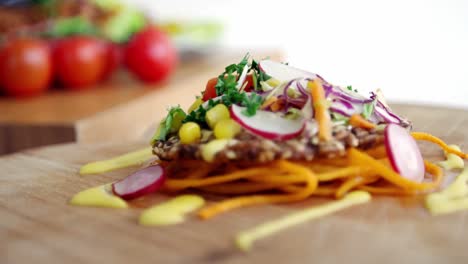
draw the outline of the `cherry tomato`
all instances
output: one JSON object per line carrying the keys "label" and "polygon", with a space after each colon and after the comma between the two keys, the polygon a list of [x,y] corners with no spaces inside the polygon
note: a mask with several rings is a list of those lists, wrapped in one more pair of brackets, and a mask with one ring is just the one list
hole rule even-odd
{"label": "cherry tomato", "polygon": [[203,94],[203,98],[202,99],[203,101],[207,101],[213,98],[217,97],[215,86],[217,83],[217,78],[212,78],[207,82],[205,90]]}
{"label": "cherry tomato", "polygon": [[118,44],[110,42],[106,44],[106,66],[104,70],[103,76],[103,80],[105,80],[109,78],[119,67],[121,65],[122,57],[123,56],[121,47]]}
{"label": "cherry tomato", "polygon": [[53,54],[57,75],[60,81],[69,88],[74,89],[81,89],[97,83],[98,81],[102,80],[103,75],[107,65],[106,54],[106,50],[104,42],[96,38],[88,36],[73,36],[61,40],[56,43]]}
{"label": "cherry tomato", "polygon": [[167,35],[163,32],[155,28],[148,28],[134,35],[128,44],[125,53],[125,62],[130,71],[131,71],[143,81],[153,83],[166,80],[175,69],[177,62],[177,54],[175,49]]}
{"label": "cherry tomato", "polygon": [[27,97],[39,94],[47,90],[51,82],[52,76],[52,61],[50,51],[47,42],[38,39],[24,38],[22,39],[10,40],[0,49],[0,79],[1,85],[6,93],[18,97]]}

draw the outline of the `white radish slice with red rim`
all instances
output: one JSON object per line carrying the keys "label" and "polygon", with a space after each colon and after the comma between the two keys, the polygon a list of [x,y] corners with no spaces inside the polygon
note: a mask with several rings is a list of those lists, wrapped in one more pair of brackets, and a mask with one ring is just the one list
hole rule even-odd
{"label": "white radish slice with red rim", "polygon": [[269,60],[263,60],[259,62],[260,70],[272,77],[282,82],[300,78],[307,78],[314,79],[318,76],[313,73],[286,65],[275,61]]}
{"label": "white radish slice with red rim", "polygon": [[296,137],[301,134],[305,127],[305,121],[302,117],[294,120],[282,117],[275,113],[266,111],[258,110],[254,116],[247,116],[243,114],[245,107],[234,105],[232,105],[230,109],[232,119],[239,123],[244,128],[252,133],[268,139],[277,140],[287,140]]}
{"label": "white radish slice with red rim", "polygon": [[112,184],[112,189],[113,193],[122,198],[126,200],[134,199],[142,196],[148,194],[155,192],[163,186],[165,179],[165,173],[164,168],[159,165],[153,165],[140,170],[130,175],[123,179]]}
{"label": "white radish slice with red rim", "polygon": [[425,174],[425,165],[419,148],[415,140],[407,130],[400,126],[395,124],[388,124],[385,129],[384,133],[385,139],[385,144],[387,155],[394,170],[407,179],[417,182],[422,182]]}

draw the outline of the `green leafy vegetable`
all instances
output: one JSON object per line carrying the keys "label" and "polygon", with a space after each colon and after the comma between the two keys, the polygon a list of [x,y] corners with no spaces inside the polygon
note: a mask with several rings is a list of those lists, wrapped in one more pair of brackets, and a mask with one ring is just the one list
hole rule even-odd
{"label": "green leafy vegetable", "polygon": [[291,109],[290,107],[285,115],[285,118],[294,120],[295,119],[299,118],[302,114],[302,111],[296,108],[291,107]]}
{"label": "green leafy vegetable", "polygon": [[195,110],[188,114],[182,122],[184,123],[189,122],[194,122],[204,127],[208,127],[206,123],[205,116],[206,118],[206,112],[215,106],[221,103],[219,100],[215,101],[210,99],[206,108],[201,105]]}
{"label": "green leafy vegetable", "polygon": [[245,93],[242,103],[242,105],[246,107],[246,108],[243,112],[244,115],[249,116],[253,116],[257,113],[256,112],[260,107],[263,101],[263,98],[257,94],[253,93],[252,92],[250,96],[247,96]]}
{"label": "green leafy vegetable", "polygon": [[254,71],[256,79],[256,82],[254,82],[254,86],[256,89],[254,90],[256,90],[260,87],[261,87],[260,83],[268,80],[272,77],[268,75],[262,71],[260,69],[258,62],[254,60],[252,60],[252,62],[251,69]]}
{"label": "green leafy vegetable", "polygon": [[374,100],[371,102],[363,105],[363,109],[362,116],[366,119],[368,120],[371,116],[373,114],[376,103],[376,100]]}
{"label": "green leafy vegetable", "polygon": [[358,92],[358,90],[356,89],[353,90],[352,86],[350,84],[348,87],[347,85],[347,90],[356,92],[357,94]]}
{"label": "green leafy vegetable", "polygon": [[337,113],[333,113],[331,114],[332,116],[332,121],[337,122],[341,121],[348,122],[349,118],[343,115]]}
{"label": "green leafy vegetable", "polygon": [[77,17],[62,18],[55,20],[51,28],[44,35],[55,37],[63,37],[73,35],[98,35],[99,31],[97,27],[91,23],[88,19],[84,18],[85,17],[75,16]]}
{"label": "green leafy vegetable", "polygon": [[182,124],[183,120],[187,117],[186,116],[185,112],[178,106],[176,107],[172,107],[169,111],[167,116],[161,121],[159,126],[155,134],[151,140],[151,141],[153,145],[155,141],[160,140],[166,140],[167,136],[171,133],[173,133],[177,132]]}

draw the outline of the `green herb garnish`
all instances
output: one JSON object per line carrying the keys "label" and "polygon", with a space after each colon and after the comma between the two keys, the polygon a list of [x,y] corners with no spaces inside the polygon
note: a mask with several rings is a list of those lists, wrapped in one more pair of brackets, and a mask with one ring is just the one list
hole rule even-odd
{"label": "green herb garnish", "polygon": [[338,122],[342,121],[347,122],[349,121],[349,118],[343,115],[336,113],[331,113],[332,117],[332,119],[334,122]]}
{"label": "green herb garnish", "polygon": [[167,136],[171,133],[173,133],[177,132],[182,124],[183,120],[187,117],[186,116],[185,112],[179,106],[175,107],[172,107],[169,111],[166,117],[161,121],[159,126],[155,134],[151,140],[151,141],[153,145],[155,141],[162,140],[166,140]]}
{"label": "green herb garnish", "polygon": [[263,98],[257,94],[253,93],[249,96],[248,97],[245,93],[242,103],[244,107],[245,106],[246,108],[242,113],[247,116],[252,116],[256,114],[257,109],[259,109],[263,101]]}
{"label": "green herb garnish", "polygon": [[211,99],[210,99],[207,104],[206,108],[201,105],[195,110],[188,114],[182,122],[183,123],[190,122],[194,122],[204,127],[207,127],[206,120],[205,121],[206,113],[206,112],[215,106],[221,103],[220,100],[215,101]]}
{"label": "green herb garnish", "polygon": [[352,91],[356,93],[358,93],[358,90],[356,89],[353,90],[352,86],[350,85],[348,85],[347,88],[347,90]]}
{"label": "green herb garnish", "polygon": [[373,114],[376,102],[376,100],[374,100],[371,102],[363,105],[363,109],[362,116],[366,119],[368,120],[371,116]]}
{"label": "green herb garnish", "polygon": [[262,71],[260,69],[258,62],[254,60],[252,60],[252,62],[251,69],[254,71],[256,79],[255,84],[254,83],[255,90],[259,89],[261,87],[260,83],[268,80],[272,77],[266,74]]}

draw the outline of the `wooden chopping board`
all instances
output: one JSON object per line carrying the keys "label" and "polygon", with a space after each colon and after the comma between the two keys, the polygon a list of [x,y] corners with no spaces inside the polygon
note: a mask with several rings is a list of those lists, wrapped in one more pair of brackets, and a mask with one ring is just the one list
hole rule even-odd
{"label": "wooden chopping board", "polygon": [[[121,145],[85,145],[69,144],[32,150],[7,156],[0,159],[0,251],[1,263],[138,263],[468,263],[468,224],[465,220],[468,211],[437,217],[431,217],[422,205],[421,198],[374,197],[371,203],[345,210],[291,229],[256,243],[250,253],[239,252],[234,246],[233,238],[236,233],[267,220],[325,201],[314,198],[304,202],[287,205],[272,205],[242,209],[227,213],[206,222],[193,218],[180,225],[164,228],[149,228],[138,226],[136,222],[140,211],[138,202],[133,203],[134,207],[128,210],[71,207],[66,203],[72,195],[85,188],[108,182],[123,177],[136,168],[126,169],[101,175],[81,177],[77,173],[79,166],[87,162],[110,157],[141,147],[141,143]],[[414,121],[415,130],[427,131],[467,150],[468,146],[468,111],[416,106],[398,105],[394,108]],[[433,160],[442,159],[442,152],[434,146],[427,144],[420,144],[425,157]],[[159,194],[150,199],[163,199]]]}

